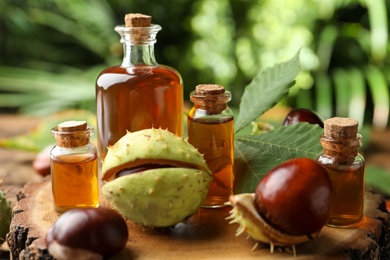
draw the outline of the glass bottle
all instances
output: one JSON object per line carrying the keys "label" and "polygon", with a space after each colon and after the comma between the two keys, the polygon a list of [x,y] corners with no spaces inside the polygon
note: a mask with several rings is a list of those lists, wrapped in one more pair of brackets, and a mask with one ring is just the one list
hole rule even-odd
{"label": "glass bottle", "polygon": [[202,207],[216,208],[224,206],[232,192],[233,185],[234,141],[234,119],[233,114],[227,104],[231,99],[231,93],[227,91],[221,86],[209,84],[197,85],[195,92],[191,92],[190,98],[194,105],[188,115],[188,141],[203,154],[208,166],[213,173],[213,179],[210,185],[207,197]]}
{"label": "glass bottle", "polygon": [[321,137],[320,141],[323,148],[323,153],[316,159],[328,170],[333,186],[332,199],[329,219],[327,225],[335,227],[349,227],[357,224],[363,219],[364,185],[365,163],[364,158],[357,152],[362,143],[362,137],[357,133],[358,129],[358,121],[348,118],[335,117],[324,121],[324,133]]}
{"label": "glass bottle", "polygon": [[161,26],[151,23],[151,16],[139,14],[126,14],[125,19],[126,25],[115,26],[115,30],[120,34],[124,49],[124,55],[122,65],[110,67],[101,72],[96,81],[96,104],[98,139],[98,153],[101,160],[105,158],[107,151],[107,147],[113,145],[128,131],[132,132],[152,127],[166,129],[178,135],[183,137],[183,87],[181,75],[174,69],[157,63],[154,54],[154,48],[157,32],[161,30]]}
{"label": "glass bottle", "polygon": [[52,128],[52,135],[56,140],[56,144],[51,151],[51,167],[52,189],[55,211],[60,214],[72,208],[95,207],[99,207],[99,191],[98,176],[97,151],[94,145],[90,143],[90,138],[93,134],[93,127],[88,125],[86,121],[66,121]]}

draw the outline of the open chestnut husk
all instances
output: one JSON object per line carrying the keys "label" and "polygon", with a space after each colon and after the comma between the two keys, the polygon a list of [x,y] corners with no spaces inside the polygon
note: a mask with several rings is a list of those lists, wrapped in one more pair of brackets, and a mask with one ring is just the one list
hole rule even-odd
{"label": "open chestnut husk", "polygon": [[209,185],[212,179],[212,175],[201,153],[186,140],[166,130],[153,128],[128,133],[110,147],[102,165],[102,178],[104,183],[102,187],[102,193],[106,201],[125,218],[135,223],[150,227],[167,227],[176,225],[196,213],[203,203],[207,195]]}
{"label": "open chestnut husk", "polygon": [[90,260],[95,259],[104,259],[119,253],[127,243],[128,235],[127,225],[122,216],[113,210],[108,208],[76,208],[68,211],[61,215],[55,223],[48,229],[45,239],[49,253],[56,259],[86,259]]}
{"label": "open chestnut husk", "polygon": [[257,186],[254,193],[239,194],[230,196],[228,204],[233,207],[228,218],[233,220],[229,223],[238,223],[240,226],[237,231],[237,235],[246,232],[255,240],[263,243],[270,244],[270,249],[273,253],[274,246],[291,247],[295,256],[295,246],[316,237],[328,220],[330,209],[332,186],[330,178],[325,168],[320,164],[314,160],[307,158],[295,158],[286,161],[277,166],[266,174]]}

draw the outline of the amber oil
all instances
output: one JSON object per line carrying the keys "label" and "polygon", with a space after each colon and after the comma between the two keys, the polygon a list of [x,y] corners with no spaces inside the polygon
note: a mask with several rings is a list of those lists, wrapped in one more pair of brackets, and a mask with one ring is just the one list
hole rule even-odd
{"label": "amber oil", "polygon": [[183,116],[182,112],[183,100],[183,92],[181,80],[176,71],[170,68],[162,66],[147,68],[138,65],[134,65],[130,70],[119,66],[108,68],[102,72],[97,81],[96,95],[97,101],[98,145],[98,152],[101,158],[105,158],[107,151],[107,147],[114,145],[128,131],[132,132],[153,127],[158,128],[167,129],[179,136],[183,136]]}
{"label": "amber oil", "polygon": [[234,159],[234,119],[232,113],[226,104],[230,99],[230,92],[225,91],[223,87],[215,85],[206,85],[198,85],[196,91],[191,93],[191,99],[194,103],[194,107],[190,111],[188,117],[188,141],[198,149],[200,153],[204,154],[204,157],[209,168],[213,174],[213,179],[209,187],[208,193],[205,201],[202,207],[209,208],[214,208],[223,207],[232,193],[234,177],[233,173]]}
{"label": "amber oil", "polygon": [[336,167],[333,165],[326,165],[329,174],[333,185],[333,197],[330,211],[330,215],[327,225],[332,226],[341,227],[346,226],[350,226],[360,222],[363,217],[364,184],[364,165],[358,164],[341,167],[340,166]]}
{"label": "amber oil", "polygon": [[70,155],[61,155],[54,158],[51,163],[52,171],[55,173],[52,177],[52,186],[54,202],[55,202],[54,207],[56,212],[61,213],[73,208],[88,207],[97,207],[99,204],[99,196],[97,169],[97,154],[72,154]]}
{"label": "amber oil", "polygon": [[324,120],[324,135],[322,135],[320,141],[323,148],[323,153],[317,159],[327,170],[331,179],[333,188],[330,213],[327,225],[333,227],[353,227],[359,224],[363,218],[364,202],[364,188],[365,162],[363,157],[357,152],[362,143],[362,137],[357,133],[358,125],[358,121],[348,118],[342,118],[336,117]]}

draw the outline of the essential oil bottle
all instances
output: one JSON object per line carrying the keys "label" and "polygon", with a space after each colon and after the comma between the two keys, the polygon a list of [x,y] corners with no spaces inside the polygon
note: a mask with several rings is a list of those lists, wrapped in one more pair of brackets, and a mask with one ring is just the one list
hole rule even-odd
{"label": "essential oil bottle", "polygon": [[357,133],[358,129],[358,121],[348,118],[335,117],[324,121],[324,133],[320,141],[323,148],[323,153],[316,159],[327,169],[331,179],[333,187],[332,200],[329,220],[327,225],[335,227],[348,227],[356,225],[363,219],[364,186],[365,164],[364,158],[357,152],[362,143],[362,137]]}
{"label": "essential oil bottle", "polygon": [[190,98],[194,105],[188,115],[188,141],[194,146],[203,154],[208,166],[213,173],[213,179],[210,185],[207,197],[202,207],[216,208],[223,207],[232,193],[234,174],[233,176],[234,156],[234,118],[232,112],[227,104],[231,99],[231,93],[225,90],[222,86],[210,84],[203,84],[197,86],[195,91],[190,94]]}
{"label": "essential oil bottle", "polygon": [[174,68],[158,64],[155,58],[154,49],[157,34],[161,29],[161,25],[151,24],[151,16],[140,14],[126,14],[125,19],[126,25],[119,25],[114,28],[120,35],[124,50],[124,57],[121,65],[110,67],[102,71],[96,81],[96,104],[98,139],[98,153],[101,160],[105,158],[108,146],[115,144],[128,131],[132,132],[153,127],[166,129],[179,136],[183,136],[183,85],[181,76]]}
{"label": "essential oil bottle", "polygon": [[55,211],[60,214],[66,211],[74,208],[95,207],[99,207],[99,189],[97,155],[97,151],[94,145],[90,143],[90,137],[93,133],[93,127],[88,125],[86,121],[65,121],[52,129],[52,135],[56,140],[56,144],[51,151],[51,167],[52,189]]}

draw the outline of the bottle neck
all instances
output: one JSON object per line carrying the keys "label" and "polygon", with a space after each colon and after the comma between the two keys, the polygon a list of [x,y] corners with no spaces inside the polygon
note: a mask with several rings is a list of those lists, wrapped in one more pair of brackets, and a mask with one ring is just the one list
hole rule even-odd
{"label": "bottle neck", "polygon": [[74,148],[81,147],[86,145],[90,143],[90,138],[94,133],[94,129],[92,126],[88,125],[86,130],[67,132],[58,131],[58,126],[53,127],[51,131],[52,132],[52,136],[55,138],[56,142],[56,146],[66,148]]}
{"label": "bottle neck", "polygon": [[126,42],[125,44],[124,42],[124,55],[123,60],[121,66],[124,67],[129,67],[135,65],[142,65],[157,66],[158,64],[156,61],[154,54],[154,46],[153,44],[149,45],[134,45],[130,42]]}
{"label": "bottle neck", "polygon": [[135,65],[140,65],[157,66],[158,64],[156,61],[154,53],[154,44],[156,41],[156,35],[162,28],[158,25],[153,24],[149,27],[134,27],[116,26],[115,29],[121,36],[121,42],[124,48],[124,55],[122,65],[122,67],[127,67]]}
{"label": "bottle neck", "polygon": [[231,93],[228,91],[224,91],[226,92],[216,95],[202,94],[198,94],[194,91],[190,93],[190,100],[194,103],[194,107],[197,109],[202,109],[208,111],[209,114],[219,114],[221,113],[228,108],[227,104],[231,99]]}
{"label": "bottle neck", "polygon": [[361,148],[362,142],[362,137],[358,134],[356,138],[350,139],[338,140],[325,136],[321,136],[320,142],[323,148],[323,154],[333,158],[336,164],[344,165],[348,165],[352,164],[355,160],[355,159],[358,154],[358,150],[360,146]]}

